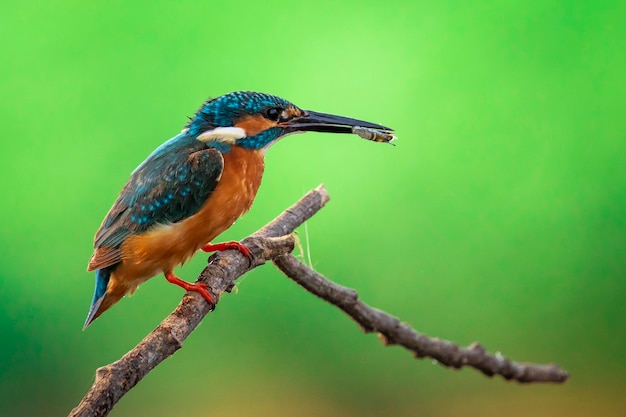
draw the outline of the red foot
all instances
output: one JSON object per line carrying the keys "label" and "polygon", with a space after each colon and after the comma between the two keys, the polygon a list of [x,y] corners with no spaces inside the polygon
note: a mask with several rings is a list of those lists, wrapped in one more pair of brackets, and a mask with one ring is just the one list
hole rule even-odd
{"label": "red foot", "polygon": [[199,293],[207,302],[211,304],[215,304],[213,296],[210,293],[206,284],[202,283],[190,283],[183,280],[177,277],[173,272],[170,272],[165,274],[167,281],[180,287],[188,291],[194,291]]}
{"label": "red foot", "polygon": [[221,251],[231,249],[236,249],[248,258],[252,263],[253,258],[250,250],[245,246],[239,242],[235,241],[226,242],[214,244],[210,244],[210,243],[206,245],[201,248],[204,252],[210,252]]}

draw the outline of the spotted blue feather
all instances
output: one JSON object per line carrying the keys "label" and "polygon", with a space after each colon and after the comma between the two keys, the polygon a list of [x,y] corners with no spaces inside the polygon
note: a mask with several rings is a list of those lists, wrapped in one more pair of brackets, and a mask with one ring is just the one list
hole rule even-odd
{"label": "spotted blue feather", "polygon": [[203,142],[194,139],[185,134],[181,134],[163,145],[145,160],[134,172],[106,217],[95,239],[95,248],[107,248],[109,255],[105,264],[100,264],[99,269],[121,261],[120,246],[130,234],[141,234],[160,224],[176,223],[193,215],[201,208],[215,188],[223,170],[223,157],[219,151]]}
{"label": "spotted blue feather", "polygon": [[218,127],[232,126],[233,121],[237,120],[244,116],[262,113],[265,109],[273,107],[286,108],[294,105],[286,100],[269,94],[257,93],[246,91],[238,91],[221,96],[215,99],[208,100],[196,113],[187,126],[191,135],[196,136],[207,130]]}

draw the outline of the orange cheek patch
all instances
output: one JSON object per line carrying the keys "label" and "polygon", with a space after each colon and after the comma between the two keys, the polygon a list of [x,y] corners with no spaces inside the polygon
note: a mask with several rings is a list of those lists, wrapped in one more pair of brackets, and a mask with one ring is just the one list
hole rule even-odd
{"label": "orange cheek patch", "polygon": [[247,115],[238,120],[234,127],[242,128],[246,132],[246,136],[250,137],[255,136],[261,132],[266,130],[277,125],[277,123],[273,121],[267,119],[262,116],[253,116]]}
{"label": "orange cheek patch", "polygon": [[285,110],[285,111],[288,117],[287,118],[289,119],[297,117],[299,117],[302,115],[302,111],[299,109],[295,107],[290,107]]}

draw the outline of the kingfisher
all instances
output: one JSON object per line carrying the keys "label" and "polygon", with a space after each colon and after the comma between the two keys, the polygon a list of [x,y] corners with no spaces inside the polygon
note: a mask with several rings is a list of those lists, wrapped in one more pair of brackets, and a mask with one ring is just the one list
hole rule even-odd
{"label": "kingfisher", "polygon": [[88,271],[95,271],[95,293],[84,327],[85,328],[126,294],[132,294],[138,286],[153,276],[163,273],[167,281],[189,291],[196,291],[209,303],[214,304],[214,298],[204,283],[189,283],[177,277],[172,271],[199,250],[207,252],[236,249],[251,259],[249,248],[236,241],[212,244],[213,240],[250,209],[261,182],[264,169],[264,155],[269,147],[287,135],[309,131],[336,133],[354,133],[356,128],[377,132],[391,133],[392,129],[381,125],[351,118],[301,109],[283,98],[256,92],[240,91],[231,93],[206,101],[189,121],[181,132],[157,148],[135,169],[96,233],[94,240],[94,252],[88,264]]}

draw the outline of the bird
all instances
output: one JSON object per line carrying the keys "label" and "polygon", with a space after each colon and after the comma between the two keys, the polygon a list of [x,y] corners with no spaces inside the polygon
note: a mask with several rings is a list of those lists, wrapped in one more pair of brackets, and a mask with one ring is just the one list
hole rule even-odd
{"label": "bird", "polygon": [[132,294],[140,284],[161,273],[170,282],[188,291],[198,292],[207,302],[213,304],[215,300],[205,284],[186,282],[175,275],[173,269],[190,258],[199,250],[207,252],[236,249],[251,259],[250,250],[239,242],[210,243],[249,210],[260,186],[264,168],[264,155],[268,148],[285,136],[310,131],[334,133],[353,133],[355,128],[392,132],[389,127],[356,119],[301,109],[287,100],[273,95],[248,91],[238,91],[207,100],[189,120],[181,132],[158,147],[135,169],[102,222],[94,237],[94,252],[88,263],[87,271],[95,271],[95,292],[83,329],[127,294]]}

